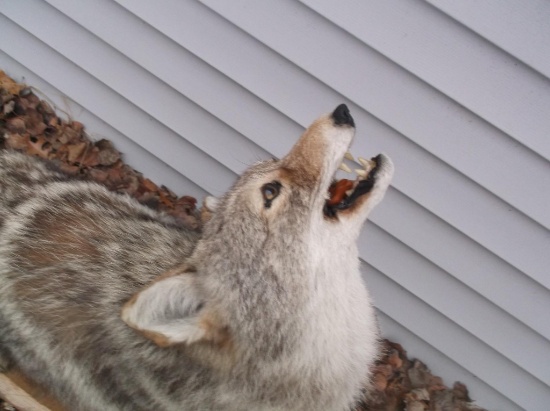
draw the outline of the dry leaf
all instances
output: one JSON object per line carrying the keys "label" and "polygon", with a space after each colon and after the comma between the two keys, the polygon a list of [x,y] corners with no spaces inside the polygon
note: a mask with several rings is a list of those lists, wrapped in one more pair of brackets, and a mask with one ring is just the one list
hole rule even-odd
{"label": "dry leaf", "polygon": [[67,147],[68,151],[68,162],[73,163],[77,162],[82,155],[86,149],[87,143],[84,142],[76,144],[72,144]]}
{"label": "dry leaf", "polygon": [[23,135],[16,133],[12,133],[14,134],[8,134],[5,138],[5,143],[7,148],[18,150],[22,150],[26,149],[29,141],[29,134]]}
{"label": "dry leaf", "polygon": [[44,137],[38,136],[40,137],[31,137],[28,142],[27,146],[27,150],[28,154],[42,158],[47,159],[49,154],[51,150],[51,145],[46,141]]}
{"label": "dry leaf", "polygon": [[6,74],[4,71],[0,70],[0,88],[7,90],[10,94],[15,95],[19,94],[22,89],[26,87],[25,85],[19,84],[17,83],[8,76]]}
{"label": "dry leaf", "polygon": [[14,117],[16,118],[11,118],[6,120],[6,126],[7,130],[13,133],[24,133],[26,130],[25,120],[24,119],[19,117]]}

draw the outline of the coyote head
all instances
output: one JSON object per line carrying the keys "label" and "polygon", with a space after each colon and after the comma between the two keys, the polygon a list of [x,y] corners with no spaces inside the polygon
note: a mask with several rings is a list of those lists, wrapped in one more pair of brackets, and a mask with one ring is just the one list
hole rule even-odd
{"label": "coyote head", "polygon": [[[243,356],[261,354],[262,358],[275,358],[300,344],[305,311],[321,287],[331,288],[330,281],[344,281],[349,270],[359,277],[355,244],[360,228],[375,205],[382,199],[393,175],[393,165],[389,158],[381,154],[369,160],[358,159],[362,165],[355,180],[335,180],[335,174],[347,153],[355,133],[355,125],[347,107],[342,104],[332,112],[316,120],[305,132],[285,157],[263,161],[251,166],[225,195],[216,200],[209,199],[206,204],[212,211],[196,249],[185,269],[157,282],[136,296],[124,309],[123,318],[131,325],[163,344],[207,342],[234,348]],[[334,276],[321,285],[320,277]]]}
{"label": "coyote head", "polygon": [[348,150],[355,133],[355,124],[347,107],[343,103],[331,113],[316,120],[304,133],[289,153],[280,160],[272,159],[255,164],[244,173],[230,191],[219,201],[211,201],[210,207],[218,209],[207,230],[207,235],[215,235],[226,229],[236,233],[243,231],[239,226],[246,225],[248,230],[253,229],[254,235],[246,236],[256,245],[279,231],[287,239],[302,235],[313,225],[325,225],[333,230],[345,230],[348,238],[353,242],[368,214],[382,198],[391,180],[393,173],[393,164],[387,156],[380,154],[369,160],[359,157],[361,168],[356,170],[358,177],[354,180],[336,180],[335,175],[344,158],[353,158]]}

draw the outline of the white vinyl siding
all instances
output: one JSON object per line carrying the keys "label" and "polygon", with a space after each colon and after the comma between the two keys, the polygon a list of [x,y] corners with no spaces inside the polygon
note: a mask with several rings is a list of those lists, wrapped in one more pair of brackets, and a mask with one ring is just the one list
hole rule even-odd
{"label": "white vinyl siding", "polygon": [[473,398],[489,410],[546,410],[550,401],[550,85],[550,3],[544,0],[459,0],[301,0],[156,0],[0,0],[0,69],[40,90],[61,108],[86,125],[91,136],[110,138],[124,154],[128,163],[158,183],[197,197],[222,194],[248,165],[261,158],[284,155],[312,120],[343,102],[351,108],[358,130],[352,153],[366,157],[382,151],[391,156],[397,167],[392,188],[361,234],[359,248],[366,280],[378,310],[384,335],[403,344],[411,357],[418,357],[449,384],[458,379],[467,384]]}

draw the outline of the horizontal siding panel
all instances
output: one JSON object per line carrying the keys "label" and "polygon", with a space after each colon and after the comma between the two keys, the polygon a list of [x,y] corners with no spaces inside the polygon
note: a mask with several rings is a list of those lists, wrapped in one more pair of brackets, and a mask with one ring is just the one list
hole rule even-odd
{"label": "horizontal siding panel", "polygon": [[[344,47],[351,43],[325,25],[317,27],[317,21],[294,3],[282,2],[261,4],[244,0],[227,3],[212,0],[203,2],[253,36],[335,88],[345,93],[348,98],[362,102],[363,107],[384,104],[393,126],[400,121],[415,137],[415,141],[421,140],[421,134],[433,134],[433,127],[444,126],[439,135],[457,134],[457,141],[473,137],[467,124],[476,123],[474,115],[464,123],[461,118],[469,114],[447,100],[439,101],[437,94],[425,96],[425,85],[417,84],[417,89],[407,97],[401,89],[391,87],[403,75],[390,65],[375,73],[380,76],[375,85],[350,80],[360,72],[362,77],[376,74],[366,69],[371,63],[370,58],[366,58],[365,48]],[[474,239],[542,284],[550,289],[550,278],[546,275],[550,257],[546,251],[550,244],[547,230],[514,213],[510,207],[495,200],[489,200],[471,181],[462,186],[454,179],[448,179],[451,172],[439,167],[428,171],[424,179],[416,178],[404,187],[400,186],[402,179],[409,177],[425,164],[421,163],[410,164],[411,153],[402,153],[403,143],[400,147],[391,152],[407,175],[397,174],[394,185],[405,193],[407,189],[414,188],[414,193],[409,196]],[[490,145],[486,139],[487,145],[474,141],[472,145],[454,147],[451,140],[436,138],[441,146],[441,158],[457,152],[468,153],[469,162]],[[491,137],[491,141],[508,145],[511,141],[483,122],[476,121],[480,129],[475,132],[475,139],[485,139],[489,133],[498,133]],[[486,153],[486,159],[478,158],[471,167],[477,170],[488,162],[487,158],[502,158],[503,151],[493,146],[494,151]],[[541,190],[530,198],[543,205],[546,197],[545,186],[541,184]],[[507,148],[511,163],[517,162],[522,153],[528,154],[520,149],[512,152],[511,146]],[[530,176],[530,180],[545,179],[550,175],[542,162],[540,173]],[[401,93],[391,101],[386,97],[391,90]],[[508,167],[497,175],[499,179],[505,178],[510,172]],[[528,165],[541,159],[535,155],[525,160]],[[422,110],[421,121],[418,116],[413,116],[415,110]],[[325,45],[334,43],[342,46],[332,49]],[[475,172],[476,177],[482,178],[484,174]],[[353,59],[359,59],[361,64],[354,64]],[[453,189],[448,189],[451,180]],[[429,197],[429,201],[425,201],[423,196]]]}
{"label": "horizontal siding panel", "polygon": [[113,142],[115,146],[123,155],[125,163],[129,165],[160,186],[165,185],[179,196],[190,195],[200,199],[209,194],[173,168],[168,165],[161,159],[155,156],[115,129],[74,101],[70,100],[66,94],[55,88],[25,66],[19,63],[0,49],[0,68],[17,81],[27,84],[32,87],[37,95],[53,104],[59,114],[66,113],[73,119],[80,121],[86,126],[85,131],[94,142],[104,138]]}
{"label": "horizontal siding panel", "polygon": [[[374,0],[355,1],[345,0],[337,3],[326,0],[300,0],[304,3],[401,66],[452,98],[503,131],[550,160],[550,142],[547,132],[550,127],[550,116],[545,115],[550,111],[550,81],[485,40],[432,7],[423,0],[387,0],[382,2]],[[507,5],[501,3],[500,9],[506,9]]]}
{"label": "horizontal siding panel", "polygon": [[461,23],[541,73],[546,77],[550,79],[550,24],[550,3],[546,0],[533,0],[521,2],[509,1],[504,3],[500,0],[485,0],[481,2],[474,0],[462,0],[458,2],[453,0],[426,0],[431,4],[441,10]]}

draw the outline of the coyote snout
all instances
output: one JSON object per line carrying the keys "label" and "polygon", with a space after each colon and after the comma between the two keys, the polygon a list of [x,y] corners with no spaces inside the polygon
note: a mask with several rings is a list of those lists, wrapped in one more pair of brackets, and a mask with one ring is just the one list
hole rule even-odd
{"label": "coyote snout", "polygon": [[349,410],[369,379],[369,368],[378,355],[378,328],[372,306],[360,275],[356,243],[358,233],[370,210],[381,200],[394,172],[390,159],[382,154],[369,160],[361,159],[357,179],[336,181],[334,177],[355,135],[355,122],[344,104],[313,123],[283,159],[263,161],[250,167],[223,197],[207,200],[208,218],[200,238],[175,226],[168,217],[151,211],[125,197],[110,193],[93,183],[76,182],[36,160],[13,153],[0,154],[0,194],[0,231],[0,360],[11,363],[47,389],[71,410],[130,410],[147,409],[180,410]]}
{"label": "coyote snout", "polygon": [[[393,164],[387,156],[380,154],[369,160],[359,157],[362,168],[357,170],[358,178],[353,181],[347,179],[336,181],[334,176],[344,157],[352,158],[348,150],[355,133],[355,126],[354,121],[347,107],[342,104],[335,109],[333,113],[320,118],[311,125],[287,156],[281,160],[279,167],[292,177],[296,186],[307,184],[313,185],[310,193],[313,197],[311,207],[317,211],[321,205],[325,217],[346,224],[351,232],[357,234],[368,214],[382,198],[393,176]],[[356,226],[356,231],[349,228],[350,222]]]}

